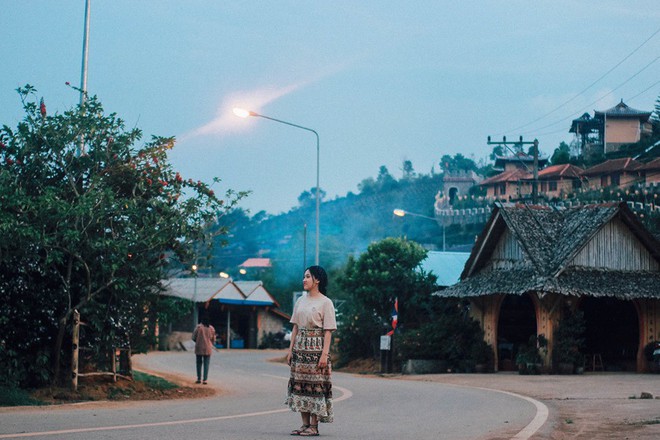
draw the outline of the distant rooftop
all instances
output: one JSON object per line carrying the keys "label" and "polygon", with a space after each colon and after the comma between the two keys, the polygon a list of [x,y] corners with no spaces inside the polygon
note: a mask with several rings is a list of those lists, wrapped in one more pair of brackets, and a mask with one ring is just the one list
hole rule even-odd
{"label": "distant rooftop", "polygon": [[261,268],[272,267],[271,260],[268,258],[250,258],[246,260],[240,265],[240,267],[251,268]]}
{"label": "distant rooftop", "polygon": [[604,111],[595,111],[595,116],[600,116],[604,115],[608,118],[638,118],[644,121],[648,120],[652,112],[638,110],[632,108],[627,105],[621,99],[621,102],[615,106],[611,108]]}

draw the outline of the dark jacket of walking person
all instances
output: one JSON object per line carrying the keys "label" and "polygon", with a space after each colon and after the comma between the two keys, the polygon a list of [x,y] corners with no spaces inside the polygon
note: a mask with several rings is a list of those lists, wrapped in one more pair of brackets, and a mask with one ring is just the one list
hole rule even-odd
{"label": "dark jacket of walking person", "polygon": [[[215,329],[209,322],[209,317],[205,314],[193,332],[192,338],[195,343],[196,366],[197,378],[196,383],[200,383],[207,384],[208,374],[211,354],[215,343],[216,335]],[[203,378],[202,375],[202,366],[203,368]]]}

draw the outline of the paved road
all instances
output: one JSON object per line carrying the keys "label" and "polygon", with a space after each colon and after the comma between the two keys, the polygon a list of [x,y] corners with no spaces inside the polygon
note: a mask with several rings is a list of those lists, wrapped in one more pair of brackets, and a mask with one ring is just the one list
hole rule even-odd
{"label": "paved road", "polygon": [[[270,362],[266,359],[282,356],[282,351],[234,350],[215,354],[212,359],[209,385],[220,389],[218,395],[208,399],[67,405],[54,408],[26,408],[0,409],[0,438],[63,439],[156,439],[160,440],[203,439],[290,439],[289,432],[300,424],[299,415],[291,412],[283,406],[288,370],[286,365]],[[335,389],[335,423],[320,425],[321,436],[329,438],[371,440],[416,438],[421,439],[527,439],[525,428],[534,420],[538,421],[538,409],[534,402],[512,394],[445,384],[389,379],[334,373],[333,382]],[[189,377],[192,384],[195,358],[191,353],[162,352],[137,357],[134,363],[140,367]]]}

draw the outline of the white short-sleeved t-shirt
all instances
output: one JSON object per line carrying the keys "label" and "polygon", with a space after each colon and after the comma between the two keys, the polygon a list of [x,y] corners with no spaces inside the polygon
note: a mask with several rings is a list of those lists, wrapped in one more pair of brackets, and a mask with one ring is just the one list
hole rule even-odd
{"label": "white short-sleeved t-shirt", "polygon": [[292,317],[290,322],[297,325],[301,328],[320,328],[326,330],[336,330],[337,326],[336,321],[334,305],[330,299],[324,295],[312,298],[307,293],[299,298],[295,305]]}

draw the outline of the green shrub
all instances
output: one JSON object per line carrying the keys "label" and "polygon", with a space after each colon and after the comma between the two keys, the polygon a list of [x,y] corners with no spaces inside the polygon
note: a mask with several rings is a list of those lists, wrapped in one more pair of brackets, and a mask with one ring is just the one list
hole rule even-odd
{"label": "green shrub", "polygon": [[17,388],[16,387],[0,386],[0,406],[32,406],[43,405],[43,403],[31,397],[28,391]]}
{"label": "green shrub", "polygon": [[135,381],[139,381],[145,383],[149,387],[153,389],[161,390],[165,390],[177,388],[179,387],[177,385],[164,379],[160,377],[151,375],[137,371],[133,371],[133,377]]}

